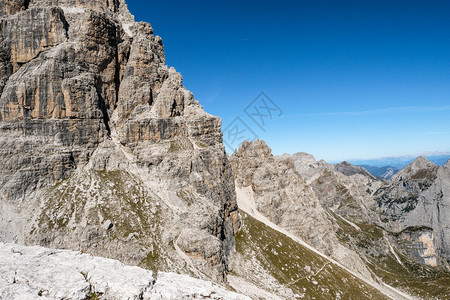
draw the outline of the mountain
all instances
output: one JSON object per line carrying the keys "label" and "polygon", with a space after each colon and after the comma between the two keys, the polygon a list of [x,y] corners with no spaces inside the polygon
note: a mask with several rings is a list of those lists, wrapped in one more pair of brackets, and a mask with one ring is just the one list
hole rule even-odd
{"label": "mountain", "polygon": [[9,0],[0,2],[0,258],[0,298],[99,299],[247,299],[390,299],[412,299],[409,294],[424,298],[449,298],[449,209],[450,166],[437,166],[421,157],[388,180],[381,180],[360,167],[347,163],[332,165],[301,152],[292,155],[274,156],[264,141],[246,142],[230,157],[225,153],[220,118],[207,114],[192,94],[184,88],[181,74],[166,66],[163,42],[148,23],[135,22],[124,1],[94,0]]}
{"label": "mountain", "polygon": [[[446,240],[446,232],[449,222],[445,212],[448,199],[446,189],[450,182],[447,177],[448,167],[439,167],[421,157],[387,181],[375,177],[362,168],[345,162],[338,165],[332,165],[322,161],[316,161],[312,155],[300,152],[293,155],[273,156],[269,147],[263,141],[245,142],[230,158],[236,181],[237,199],[239,208],[272,224],[280,230],[299,238],[324,254],[357,273],[367,280],[383,281],[416,297],[444,299],[449,295],[450,274],[448,264],[449,249]],[[416,192],[422,200],[409,202],[402,195],[402,187],[409,193]],[[423,191],[433,185],[437,186],[428,192]],[[394,299],[402,297],[395,294]]]}
{"label": "mountain", "polygon": [[2,1],[0,25],[0,199],[0,241],[75,250],[149,268],[155,271],[172,271],[191,274],[224,284],[235,246],[234,232],[239,228],[239,219],[231,170],[222,141],[221,119],[206,113],[190,92],[183,87],[181,74],[166,66],[162,40],[147,23],[135,22],[124,1],[47,0],[15,1]]}
{"label": "mountain", "polygon": [[371,177],[369,178],[375,179],[374,175],[370,173],[367,169],[361,166],[356,166],[344,161],[344,162],[335,165],[335,170],[347,176],[351,176],[356,174],[360,174],[364,176]]}
{"label": "mountain", "polygon": [[375,195],[378,202],[384,228],[394,233],[393,237],[401,247],[403,251],[420,262],[433,266],[448,264],[450,260],[449,217],[447,208],[450,204],[450,171],[448,162],[444,167],[436,165],[421,155],[413,162],[393,176],[387,185],[378,190]]}
{"label": "mountain", "polygon": [[[181,74],[166,66],[162,39],[154,34],[149,23],[135,22],[124,1],[94,0],[7,0],[0,3],[0,233],[2,264],[0,268],[0,297],[90,299],[145,298],[148,291],[155,299],[192,298],[234,298],[224,290],[233,288],[248,296],[272,299],[285,299],[318,297],[326,290],[328,296],[385,299],[392,291],[333,260],[296,237],[288,237],[283,233],[257,221],[238,209],[233,170],[223,144],[220,119],[206,113],[190,92],[183,87]],[[297,222],[294,227],[318,247],[367,273],[357,254],[339,246],[336,234],[328,237],[338,249],[333,249],[325,242],[333,224],[324,219],[325,210],[311,210],[307,233]],[[303,184],[301,190],[295,185],[302,182],[290,171],[292,195],[312,195]],[[287,249],[279,249],[284,242],[304,256],[293,253],[285,256]],[[260,233],[275,243],[259,244]],[[278,194],[286,180],[280,172]],[[284,264],[292,263],[292,271],[279,263],[288,257]],[[309,205],[320,206],[316,198]]]}
{"label": "mountain", "polygon": [[[299,237],[321,252],[360,272],[369,278],[370,274],[357,254],[350,250],[343,247],[339,242],[333,227],[333,223],[329,220],[327,210],[321,206],[318,196],[302,178],[297,175],[294,162],[284,157],[273,157],[270,148],[262,141],[257,141],[253,143],[245,142],[230,158],[238,190],[250,187],[254,196],[255,206],[258,211],[272,222],[283,228],[289,228],[289,232]],[[238,192],[238,201],[241,193]]]}
{"label": "mountain", "polygon": [[[397,169],[401,169],[405,167],[409,164],[413,162],[418,156],[399,156],[395,157],[387,157],[371,159],[363,160],[348,160],[349,163],[360,166],[362,165],[366,165],[370,166],[379,167],[389,166]],[[430,152],[432,153],[427,153],[422,155],[434,163],[440,166],[444,166],[450,158],[450,153],[444,152],[446,153],[436,153]]]}
{"label": "mountain", "polygon": [[379,167],[367,165],[359,165],[359,166],[364,168],[365,169],[373,175],[380,178],[387,179],[391,178],[394,175],[400,170],[396,168],[391,166],[389,166]]}

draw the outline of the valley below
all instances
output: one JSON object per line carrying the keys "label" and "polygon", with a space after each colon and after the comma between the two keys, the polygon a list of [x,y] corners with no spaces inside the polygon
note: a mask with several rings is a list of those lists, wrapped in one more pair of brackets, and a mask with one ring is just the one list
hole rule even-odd
{"label": "valley below", "polygon": [[276,156],[264,140],[246,141],[230,155],[225,150],[221,119],[208,113],[184,86],[181,74],[166,65],[163,41],[148,23],[136,22],[124,1],[94,0],[8,0],[0,2],[0,299],[78,299],[82,300],[163,299],[450,299],[450,160],[439,166],[421,155],[402,168],[369,169],[346,162],[331,164],[303,152]]}

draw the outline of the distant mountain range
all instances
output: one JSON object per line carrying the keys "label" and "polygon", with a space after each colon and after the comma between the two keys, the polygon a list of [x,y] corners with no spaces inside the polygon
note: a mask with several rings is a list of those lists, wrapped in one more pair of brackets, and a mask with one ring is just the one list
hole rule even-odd
{"label": "distant mountain range", "polygon": [[399,171],[399,169],[391,166],[378,167],[374,166],[366,165],[359,165],[357,166],[365,168],[368,172],[377,177],[387,179],[391,178],[391,177]]}
{"label": "distant mountain range", "polygon": [[[414,156],[412,155],[405,155],[407,156],[388,157],[369,159],[364,160],[362,159],[347,160],[347,162],[357,166],[363,167],[373,175],[381,178],[388,179],[392,177],[396,173],[400,170],[408,165],[416,159],[419,155]],[[450,158],[450,152],[430,152],[421,154],[432,162],[439,166],[444,166]],[[338,162],[334,162],[335,164]]]}
{"label": "distant mountain range", "polygon": [[[363,165],[378,167],[384,167],[388,166],[399,169],[403,168],[415,160],[419,155],[415,156],[408,156],[388,157],[371,159],[363,160],[347,160],[349,163],[360,166],[365,166]],[[450,158],[450,152],[446,153],[440,153],[436,154],[432,153],[426,154],[421,154],[431,161],[437,165],[443,166]]]}

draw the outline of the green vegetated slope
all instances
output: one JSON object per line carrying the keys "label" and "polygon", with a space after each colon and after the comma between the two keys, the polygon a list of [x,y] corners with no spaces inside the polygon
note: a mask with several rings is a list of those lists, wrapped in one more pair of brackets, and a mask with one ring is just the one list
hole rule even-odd
{"label": "green vegetated slope", "polygon": [[[435,268],[415,262],[394,248],[389,249],[388,234],[383,229],[372,224],[360,223],[354,220],[353,221],[361,230],[357,229],[341,219],[338,216],[334,215],[336,222],[339,227],[337,234],[341,242],[348,247],[358,252],[365,259],[370,270],[372,270],[377,277],[381,278],[384,282],[405,292],[411,295],[425,299],[450,299],[450,271],[437,267]],[[397,258],[392,252],[392,249],[397,254]]]}
{"label": "green vegetated slope", "polygon": [[[47,191],[43,197],[42,205],[36,221],[36,227],[32,230],[31,235],[40,244],[45,246],[77,248],[74,242],[79,244],[79,250],[96,255],[100,255],[127,261],[131,258],[130,262],[155,271],[166,270],[170,260],[162,246],[161,240],[162,210],[160,203],[151,197],[141,181],[130,173],[123,171],[94,171],[90,170],[78,173],[59,183]],[[129,253],[124,253],[123,249],[130,249]]]}
{"label": "green vegetated slope", "polygon": [[390,299],[374,288],[323,257],[300,244],[283,234],[271,228],[247,214],[241,211],[242,221],[242,229],[236,234],[237,256],[243,258],[243,261],[253,261],[252,265],[245,270],[239,267],[235,268],[236,275],[243,277],[254,284],[267,290],[267,286],[263,286],[255,280],[254,273],[266,273],[277,280],[279,284],[289,287],[294,293],[296,299]]}

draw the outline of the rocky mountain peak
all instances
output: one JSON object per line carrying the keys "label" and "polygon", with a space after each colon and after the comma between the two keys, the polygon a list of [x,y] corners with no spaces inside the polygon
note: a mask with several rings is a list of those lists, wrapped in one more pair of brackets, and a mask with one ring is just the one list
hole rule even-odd
{"label": "rocky mountain peak", "polygon": [[391,181],[402,181],[410,179],[415,180],[430,179],[434,178],[438,168],[435,164],[423,156],[418,156],[414,161],[394,175],[391,179]]}
{"label": "rocky mountain peak", "polygon": [[292,159],[295,161],[297,161],[301,162],[305,164],[316,164],[317,162],[314,156],[311,154],[304,152],[297,152],[292,155]]}
{"label": "rocky mountain peak", "polygon": [[251,157],[263,159],[265,158],[269,158],[273,157],[271,150],[268,146],[265,141],[261,140],[257,140],[255,141],[244,141],[237,151],[235,151],[234,155],[239,156]]}
{"label": "rocky mountain peak", "polygon": [[422,169],[429,168],[437,166],[436,165],[425,157],[423,156],[419,156],[408,166],[406,167],[412,169]]}
{"label": "rocky mountain peak", "polygon": [[368,177],[374,180],[376,179],[376,177],[369,173],[365,168],[358,166],[353,165],[345,161],[334,166],[336,171],[337,171],[347,176],[352,176],[358,174]]}
{"label": "rocky mountain peak", "polygon": [[[218,282],[225,280],[234,246],[234,233],[239,224],[232,172],[222,141],[221,119],[206,113],[183,84],[182,77],[175,69],[166,67],[162,39],[154,34],[151,25],[143,22],[135,23],[124,1],[110,0],[9,0],[0,2],[0,150],[0,240],[8,242],[16,241],[50,247],[62,247],[117,259],[130,264],[155,265],[162,268],[170,264],[172,271],[204,273]],[[185,257],[195,261],[186,266]]]}

